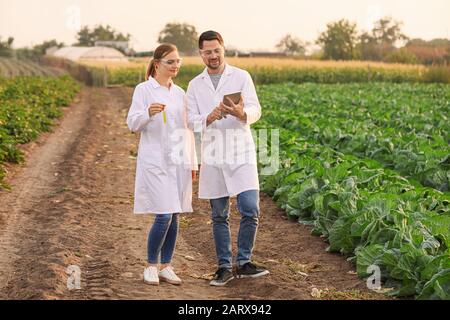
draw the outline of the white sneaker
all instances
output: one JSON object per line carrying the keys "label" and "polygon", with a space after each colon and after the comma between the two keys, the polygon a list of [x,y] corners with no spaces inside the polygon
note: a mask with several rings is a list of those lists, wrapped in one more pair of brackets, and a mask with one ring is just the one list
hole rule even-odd
{"label": "white sneaker", "polygon": [[182,281],[181,280],[174,272],[172,267],[170,265],[159,272],[159,277],[161,281],[163,281],[167,282],[171,284],[177,285],[181,284]]}
{"label": "white sneaker", "polygon": [[144,273],[144,282],[148,284],[155,285],[159,285],[159,282],[158,271],[157,267],[152,266],[148,266],[150,267],[145,268]]}

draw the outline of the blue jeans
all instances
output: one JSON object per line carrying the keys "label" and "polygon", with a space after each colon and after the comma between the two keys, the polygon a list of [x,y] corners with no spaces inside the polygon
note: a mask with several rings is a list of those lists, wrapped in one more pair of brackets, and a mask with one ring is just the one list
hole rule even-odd
{"label": "blue jeans", "polygon": [[[236,259],[237,266],[240,267],[244,264],[251,261],[251,258],[256,236],[259,218],[259,190],[248,190],[237,195],[237,208],[241,215],[241,219],[238,236],[238,251]],[[224,198],[212,199],[210,201],[212,210],[213,232],[219,268],[223,268],[232,269],[232,258],[231,235],[229,224],[229,197],[222,197]]]}
{"label": "blue jeans", "polygon": [[163,264],[167,264],[171,262],[176,242],[178,231],[178,213],[172,214],[157,214],[148,236],[148,262],[152,264],[157,264],[160,256],[161,256],[160,262]]}

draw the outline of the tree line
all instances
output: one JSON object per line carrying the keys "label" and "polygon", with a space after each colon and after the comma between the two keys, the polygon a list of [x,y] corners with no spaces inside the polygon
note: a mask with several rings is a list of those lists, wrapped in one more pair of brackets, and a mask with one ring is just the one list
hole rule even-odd
{"label": "tree line", "polygon": [[[314,59],[337,60],[361,60],[380,61],[397,63],[448,64],[450,60],[450,39],[436,39],[429,41],[418,39],[411,39],[403,33],[401,29],[402,23],[389,17],[384,17],[375,22],[371,31],[359,31],[357,25],[345,19],[338,20],[327,24],[325,31],[321,32],[318,37],[313,43],[305,42],[290,33],[283,36],[275,46],[279,52],[287,56]],[[170,42],[176,44],[180,51],[187,55],[195,54],[197,50],[198,33],[195,26],[187,23],[170,22],[160,31],[157,39],[158,43]],[[94,27],[83,26],[77,34],[74,46],[94,46],[97,41],[131,41],[131,35],[122,33],[115,30],[110,26],[98,25]],[[46,41],[31,48],[12,49],[14,38],[10,37],[3,41],[0,37],[0,56],[12,56],[32,59],[44,55],[46,50],[51,47],[63,47],[64,43],[53,40]],[[115,47],[127,55],[138,56],[152,55],[152,51],[137,53],[132,49],[126,51],[121,47]],[[308,47],[312,44],[319,45],[320,50],[308,55],[306,53]],[[239,49],[228,50],[227,55],[239,55]]]}
{"label": "tree line", "polygon": [[[375,21],[372,30],[368,31],[359,31],[356,24],[344,19],[327,24],[326,30],[322,32],[314,43],[320,46],[321,50],[313,54],[311,58],[331,60],[359,60],[380,61],[396,63],[404,63],[441,64],[450,62],[450,39],[435,39],[430,41],[426,41],[421,39],[412,39],[403,33],[401,29],[402,23],[389,17],[385,17]],[[306,47],[310,44],[302,41],[288,33],[276,46],[279,50],[294,56],[305,56]]]}

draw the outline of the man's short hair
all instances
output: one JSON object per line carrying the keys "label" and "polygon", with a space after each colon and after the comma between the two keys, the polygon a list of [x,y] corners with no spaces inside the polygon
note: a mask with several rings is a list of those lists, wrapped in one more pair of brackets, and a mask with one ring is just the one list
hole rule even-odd
{"label": "man's short hair", "polygon": [[203,42],[205,41],[209,41],[216,40],[223,46],[224,46],[224,42],[222,37],[219,33],[215,31],[209,30],[210,31],[203,32],[200,36],[198,46],[199,44],[199,49],[203,49]]}

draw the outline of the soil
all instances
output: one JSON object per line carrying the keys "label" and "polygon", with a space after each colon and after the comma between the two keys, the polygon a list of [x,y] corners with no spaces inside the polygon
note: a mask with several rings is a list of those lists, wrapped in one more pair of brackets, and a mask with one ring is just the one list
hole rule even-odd
{"label": "soil", "polygon": [[[322,238],[310,235],[311,228],[287,219],[282,210],[278,209],[270,197],[261,193],[261,216],[254,253],[254,261],[268,269],[270,274],[261,278],[232,280],[227,286],[219,288],[210,286],[209,281],[217,268],[211,227],[209,201],[197,199],[198,185],[194,184],[193,213],[181,215],[179,236],[173,262],[174,269],[184,282],[179,286],[162,283],[157,286],[143,284],[142,274],[146,264],[147,235],[153,219],[152,215],[136,215],[132,214],[136,153],[138,136],[129,132],[125,121],[132,94],[131,88],[89,88],[85,87],[71,106],[64,108],[64,115],[54,127],[53,132],[42,135],[37,141],[22,146],[26,161],[20,165],[8,165],[6,182],[11,186],[11,191],[0,191],[0,299],[237,299],[386,299],[381,295],[367,289],[365,280],[357,277],[354,265],[341,255],[326,252],[327,244]],[[71,265],[79,267],[81,279],[81,289],[68,290],[68,269]],[[232,198],[231,225],[235,251],[239,217]]]}

